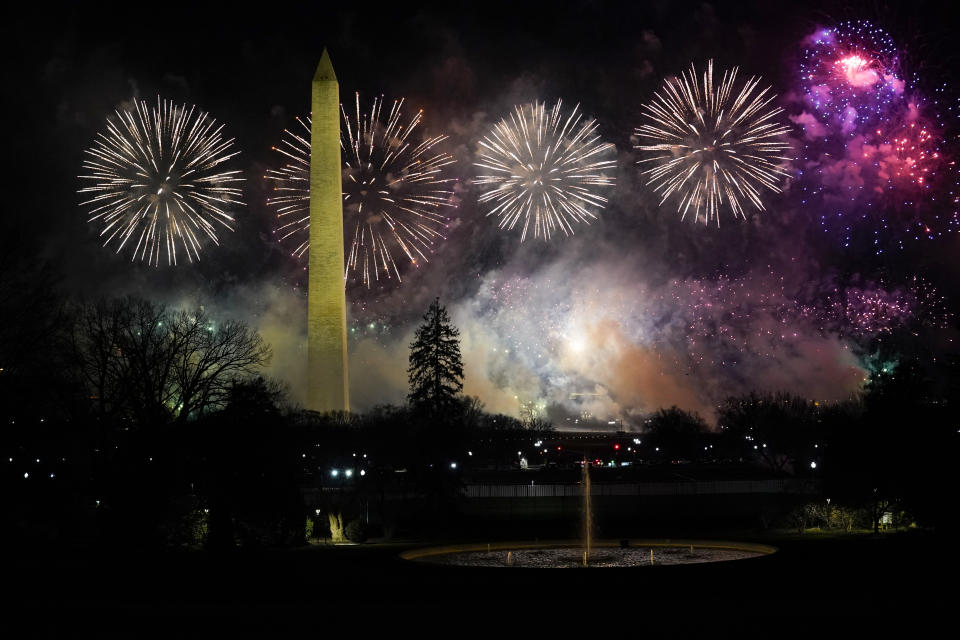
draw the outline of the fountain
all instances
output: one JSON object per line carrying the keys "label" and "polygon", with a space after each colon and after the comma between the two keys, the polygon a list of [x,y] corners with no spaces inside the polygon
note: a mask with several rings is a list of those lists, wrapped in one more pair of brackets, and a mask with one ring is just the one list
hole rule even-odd
{"label": "fountain", "polygon": [[[740,560],[774,553],[776,548],[760,544],[702,540],[641,540],[597,541],[593,539],[593,513],[590,462],[584,459],[582,474],[583,499],[582,506],[583,530],[582,540],[528,543],[513,542],[458,545],[411,550],[400,554],[403,559],[458,566],[548,568],[579,567],[583,568],[661,566]],[[603,553],[595,553],[595,548],[603,549]],[[655,563],[654,548],[658,550]]]}
{"label": "fountain", "polygon": [[584,536],[583,567],[589,566],[589,560],[592,543],[592,512],[591,495],[592,491],[590,481],[589,467],[590,463],[584,458],[583,463],[582,478],[582,482],[584,497],[583,502]]}

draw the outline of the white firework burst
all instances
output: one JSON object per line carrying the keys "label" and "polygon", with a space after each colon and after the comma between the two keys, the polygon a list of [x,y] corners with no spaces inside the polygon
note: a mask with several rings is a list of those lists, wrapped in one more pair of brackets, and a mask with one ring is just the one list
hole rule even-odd
{"label": "white firework burst", "polygon": [[782,165],[790,160],[782,154],[790,147],[783,136],[790,129],[779,120],[783,109],[769,106],[776,97],[769,87],[758,91],[760,78],[752,77],[735,92],[737,68],[724,72],[719,84],[714,84],[712,59],[699,82],[693,63],[688,72],[667,80],[652,102],[643,106],[644,117],[649,121],[635,130],[635,135],[647,143],[636,146],[649,155],[639,162],[650,167],[642,172],[652,189],[661,196],[661,205],[674,195],[682,218],[691,215],[694,222],[718,222],[721,209],[725,204],[736,217],[746,218],[742,203],[747,202],[758,210],[764,210],[762,191],[780,192],[782,179],[789,175]]}
{"label": "white firework burst", "polygon": [[[342,179],[345,235],[345,279],[353,272],[367,288],[383,280],[403,281],[397,258],[403,254],[412,266],[426,262],[447,223],[446,210],[456,206],[453,189],[456,179],[447,175],[447,167],[456,161],[451,155],[436,149],[448,137],[444,135],[420,138],[416,132],[424,117],[420,110],[405,123],[401,120],[404,99],[394,101],[388,113],[383,112],[384,98],[374,98],[369,112],[361,112],[359,94],[355,94],[354,113],[350,114],[341,106],[341,151],[343,155]],[[284,156],[284,166],[266,171],[265,178],[272,182],[275,195],[266,202],[276,210],[279,223],[276,232],[280,241],[291,248],[294,256],[301,259],[309,252],[310,192],[309,184],[311,119],[297,119],[299,126],[296,132],[285,130],[280,146],[273,149]]]}
{"label": "white firework burst", "polygon": [[102,223],[101,237],[105,237],[104,246],[116,241],[118,254],[125,246],[134,245],[131,261],[138,259],[158,267],[164,247],[168,265],[176,265],[179,244],[190,262],[197,260],[204,237],[218,244],[217,227],[233,230],[234,219],[229,210],[240,204],[241,191],[236,184],[243,181],[240,170],[222,171],[221,166],[240,152],[233,150],[233,139],[224,139],[222,126],[195,106],[180,105],[158,98],[156,107],[149,109],[145,101],[135,102],[133,108],[115,111],[116,119],[108,118],[106,132],[99,133],[82,166],[87,171],[80,179],[93,181],[92,185],[78,191],[93,195],[80,205],[89,208],[89,221]]}
{"label": "white firework burst", "polygon": [[603,142],[597,132],[596,120],[583,118],[578,105],[566,116],[561,113],[562,101],[558,101],[551,109],[538,102],[515,106],[513,113],[499,122],[479,143],[478,161],[473,164],[487,171],[473,181],[482,188],[479,202],[493,204],[487,215],[498,216],[500,229],[512,230],[522,219],[521,243],[532,228],[534,237],[549,240],[559,230],[569,237],[577,223],[589,224],[608,201],[601,192],[615,183],[611,173],[617,162],[610,157],[616,152],[613,144]]}

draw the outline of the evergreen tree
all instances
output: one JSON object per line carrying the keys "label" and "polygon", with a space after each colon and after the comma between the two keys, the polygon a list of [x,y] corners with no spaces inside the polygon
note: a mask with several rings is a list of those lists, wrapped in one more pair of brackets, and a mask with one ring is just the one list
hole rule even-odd
{"label": "evergreen tree", "polygon": [[425,409],[432,412],[447,411],[455,406],[457,394],[463,389],[463,368],[459,344],[459,330],[451,324],[445,308],[439,305],[439,297],[431,305],[424,318],[424,322],[416,331],[414,340],[410,346],[410,351],[408,374],[410,389],[408,400],[415,409]]}

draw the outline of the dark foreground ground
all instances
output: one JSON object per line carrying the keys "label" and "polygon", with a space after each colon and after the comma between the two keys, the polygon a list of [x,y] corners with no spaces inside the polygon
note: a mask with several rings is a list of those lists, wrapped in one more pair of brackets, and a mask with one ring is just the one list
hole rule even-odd
{"label": "dark foreground ground", "polygon": [[894,534],[832,536],[715,532],[717,538],[765,542],[781,549],[769,557],[709,565],[590,570],[547,570],[456,568],[404,561],[397,554],[420,544],[401,543],[306,547],[299,549],[213,555],[202,552],[151,554],[70,551],[65,549],[4,550],[3,582],[15,592],[5,600],[2,637],[288,637],[293,630],[314,638],[338,635],[409,637],[408,630],[420,636],[471,637],[483,627],[512,638],[523,629],[569,631],[584,625],[602,635],[615,631],[650,637],[728,637],[742,633],[766,637],[837,637],[837,633],[885,637],[907,632],[926,636],[956,608],[957,549],[953,539],[917,530]]}

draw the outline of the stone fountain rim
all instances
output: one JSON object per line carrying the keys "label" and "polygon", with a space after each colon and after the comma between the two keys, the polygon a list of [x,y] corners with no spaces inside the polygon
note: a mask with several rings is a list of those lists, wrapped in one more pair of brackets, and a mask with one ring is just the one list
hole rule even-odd
{"label": "stone fountain rim", "polygon": [[[573,540],[553,540],[551,541],[527,542],[510,541],[506,542],[455,544],[412,549],[401,553],[400,557],[405,560],[425,562],[432,562],[431,558],[458,553],[539,549],[556,549],[561,548],[582,549],[582,542]],[[627,539],[629,547],[683,548],[692,546],[702,548],[740,551],[756,553],[760,555],[769,555],[777,552],[778,548],[765,544],[745,542],[692,539]],[[622,540],[599,540],[591,542],[591,548],[619,548],[622,544]],[[461,568],[478,568],[465,566]]]}

